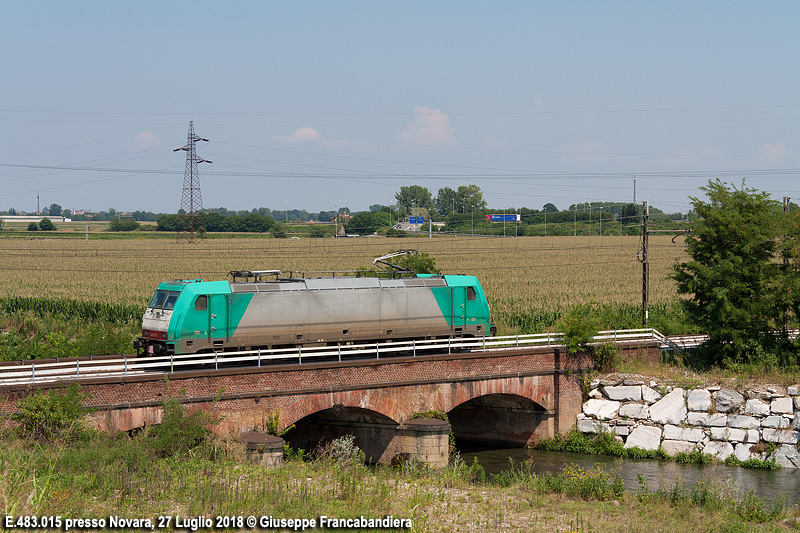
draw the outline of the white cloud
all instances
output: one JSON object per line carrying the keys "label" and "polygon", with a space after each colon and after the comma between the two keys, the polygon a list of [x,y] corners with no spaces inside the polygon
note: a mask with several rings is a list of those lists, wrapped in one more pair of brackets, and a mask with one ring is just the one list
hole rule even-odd
{"label": "white cloud", "polygon": [[665,156],[660,159],[660,165],[667,167],[679,167],[697,163],[699,161],[707,161],[710,157],[722,155],[720,151],[715,146],[709,145],[705,145],[685,150],[674,150],[671,155]]}
{"label": "white cloud", "polygon": [[343,148],[363,152],[373,152],[377,151],[377,144],[373,142],[344,139],[336,139],[330,140],[323,137],[320,131],[310,127],[300,127],[289,135],[281,136],[273,136],[270,141],[282,143],[315,143],[336,148]]}
{"label": "white cloud", "polygon": [[458,146],[458,141],[454,135],[454,130],[449,124],[449,116],[438,109],[432,109],[425,107],[414,107],[415,120],[407,125],[405,129],[397,135],[397,141],[402,144],[433,146]]}
{"label": "white cloud", "polygon": [[295,143],[318,141],[324,140],[320,132],[314,128],[306,127],[302,127],[287,136],[273,136],[272,140],[276,142]]}
{"label": "white cloud", "polygon": [[784,143],[775,143],[773,144],[766,144],[762,145],[760,150],[761,156],[761,161],[766,161],[771,160],[782,157],[792,155],[790,151],[787,150]]}
{"label": "white cloud", "polygon": [[145,131],[134,135],[134,140],[131,146],[131,148],[143,150],[161,147],[161,142],[160,138],[154,135],[152,131]]}
{"label": "white cloud", "polygon": [[586,140],[581,142],[561,145],[556,148],[557,151],[562,158],[569,161],[599,161],[607,158],[607,146],[605,142],[601,142]]}

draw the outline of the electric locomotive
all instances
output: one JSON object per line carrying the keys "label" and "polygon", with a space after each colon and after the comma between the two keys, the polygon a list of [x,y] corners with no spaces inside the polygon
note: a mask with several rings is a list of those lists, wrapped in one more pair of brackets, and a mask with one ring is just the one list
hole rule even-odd
{"label": "electric locomotive", "polygon": [[496,334],[496,328],[491,322],[489,304],[478,280],[475,276],[418,274],[413,277],[396,278],[364,277],[333,277],[309,278],[281,277],[280,271],[232,271],[233,281],[176,280],[159,284],[144,314],[141,336],[133,343],[139,354],[161,355],[306,346],[317,346],[380,341],[466,337],[477,337]]}

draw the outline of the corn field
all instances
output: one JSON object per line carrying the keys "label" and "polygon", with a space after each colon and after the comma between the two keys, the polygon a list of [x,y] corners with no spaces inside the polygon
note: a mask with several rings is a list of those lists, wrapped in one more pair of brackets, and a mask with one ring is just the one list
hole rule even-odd
{"label": "corn field", "polygon": [[[176,279],[224,280],[230,270],[343,271],[371,267],[373,258],[398,249],[416,249],[434,256],[438,268],[445,274],[470,274],[480,278],[501,331],[511,333],[525,329],[525,317],[538,316],[547,324],[576,304],[591,303],[626,308],[634,315],[641,304],[642,268],[637,258],[640,242],[638,237],[603,236],[490,238],[478,237],[311,239],[236,238],[190,243],[166,239],[85,239],[77,238],[0,239],[0,305],[12,307],[21,305],[57,310],[91,318],[96,316],[118,321],[141,312],[159,282]],[[682,239],[673,244],[671,236],[650,237],[650,301],[655,307],[676,301],[675,284],[667,278],[671,264],[686,257]]]}

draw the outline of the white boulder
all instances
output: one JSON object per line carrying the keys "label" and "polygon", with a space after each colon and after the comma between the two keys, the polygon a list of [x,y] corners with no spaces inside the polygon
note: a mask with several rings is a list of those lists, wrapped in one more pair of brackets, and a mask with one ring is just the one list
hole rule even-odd
{"label": "white boulder", "polygon": [[642,426],[637,427],[631,432],[626,441],[624,447],[627,448],[637,447],[647,450],[656,450],[660,446],[662,432],[660,428],[652,426]]}
{"label": "white boulder", "polygon": [[756,429],[760,427],[760,423],[759,420],[751,416],[743,415],[729,415],[728,418],[728,426],[731,427],[746,429]]}
{"label": "white boulder", "polygon": [[762,416],[769,415],[770,411],[770,405],[763,401],[759,399],[751,399],[746,401],[744,413],[748,415]]}
{"label": "white boulder", "polygon": [[650,387],[644,385],[641,387],[642,393],[642,399],[648,404],[652,404],[656,402],[662,398],[661,394]]}
{"label": "white boulder", "polygon": [[636,403],[629,403],[621,406],[618,415],[620,418],[625,417],[633,419],[642,420],[649,418],[649,409],[647,405]]}
{"label": "white boulder", "polygon": [[770,407],[772,414],[789,414],[793,413],[793,402],[792,398],[788,397],[780,397],[772,400]]}
{"label": "white boulder", "polygon": [[696,443],[702,441],[705,434],[702,430],[693,428],[683,428],[668,424],[664,426],[663,438],[667,440],[686,441]]}
{"label": "white boulder", "polygon": [[609,399],[619,401],[637,401],[641,400],[641,386],[626,386],[614,386],[604,387],[603,390],[605,394]]}
{"label": "white boulder", "polygon": [[713,441],[707,444],[703,449],[703,453],[714,456],[723,461],[728,457],[734,453],[734,448],[729,442]]}
{"label": "white boulder", "polygon": [[665,440],[661,443],[663,448],[667,454],[673,457],[679,453],[690,453],[696,448],[697,444],[693,442],[684,441],[678,440]]}
{"label": "white boulder", "polygon": [[613,418],[617,415],[621,404],[617,401],[594,399],[589,399],[583,406],[583,412],[587,415],[592,416],[600,420],[609,420]]}
{"label": "white boulder", "polygon": [[687,399],[687,404],[689,411],[707,412],[711,406],[711,395],[709,391],[704,389],[696,389],[689,391]]}
{"label": "white boulder", "polygon": [[671,424],[678,425],[684,423],[688,411],[686,405],[684,397],[684,390],[680,388],[676,388],[650,407],[650,416],[652,421],[659,424]]}

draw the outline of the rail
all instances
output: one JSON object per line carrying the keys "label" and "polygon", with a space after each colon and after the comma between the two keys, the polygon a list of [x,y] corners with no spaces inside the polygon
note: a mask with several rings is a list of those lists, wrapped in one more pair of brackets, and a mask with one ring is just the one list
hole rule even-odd
{"label": "rail", "polygon": [[[347,345],[206,353],[139,358],[129,355],[75,358],[60,360],[26,360],[0,363],[0,386],[50,382],[67,379],[74,380],[139,375],[149,372],[171,373],[204,367],[217,369],[244,366],[260,367],[275,363],[298,364],[323,361],[344,361],[386,358],[396,356],[415,356],[433,353],[447,353],[471,351],[492,351],[535,346],[560,346],[564,334],[556,333],[431,340],[392,341]],[[616,342],[658,340],[664,348],[665,337],[653,328],[603,331],[591,339],[596,342]]]}

